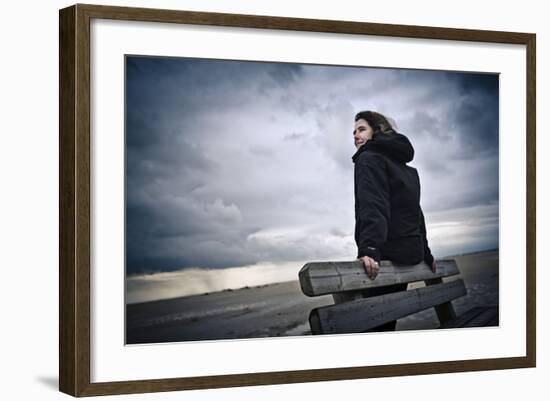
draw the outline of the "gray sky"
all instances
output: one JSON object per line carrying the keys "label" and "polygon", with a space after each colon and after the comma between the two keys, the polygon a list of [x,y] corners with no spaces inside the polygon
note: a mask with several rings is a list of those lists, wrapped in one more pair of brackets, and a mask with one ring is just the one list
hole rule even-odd
{"label": "gray sky", "polygon": [[352,260],[356,254],[354,239],[353,164],[351,158],[355,151],[352,138],[353,118],[356,112],[369,109],[384,113],[396,122],[397,130],[409,137],[415,149],[415,158],[410,164],[418,169],[422,187],[421,203],[427,220],[429,241],[435,256],[440,256],[498,247],[498,76],[444,72],[175,58],[127,57],[126,205],[127,274],[162,272],[193,268],[219,268],[318,260]]}

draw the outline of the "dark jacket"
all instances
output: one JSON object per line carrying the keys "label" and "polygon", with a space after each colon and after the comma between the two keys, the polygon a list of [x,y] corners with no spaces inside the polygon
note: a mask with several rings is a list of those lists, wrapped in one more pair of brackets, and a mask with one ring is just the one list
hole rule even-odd
{"label": "dark jacket", "polygon": [[405,165],[414,158],[414,150],[407,137],[396,132],[389,134],[375,132],[372,139],[358,149],[352,158],[355,165],[355,239],[358,249],[358,257],[369,256],[376,260],[390,260],[399,264],[416,264],[424,260],[430,267],[434,259],[428,245],[424,218],[420,205],[420,185],[418,173],[415,168]]}

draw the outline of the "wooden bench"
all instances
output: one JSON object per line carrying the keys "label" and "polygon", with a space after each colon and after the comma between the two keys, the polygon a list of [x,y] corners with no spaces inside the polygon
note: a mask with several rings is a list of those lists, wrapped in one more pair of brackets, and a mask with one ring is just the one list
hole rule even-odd
{"label": "wooden bench", "polygon": [[[396,265],[388,261],[381,261],[378,276],[372,281],[366,274],[362,261],[344,262],[317,262],[307,263],[299,272],[300,285],[304,294],[311,297],[332,294],[335,304],[315,308],[310,312],[309,321],[312,334],[327,334],[365,332],[381,325],[429,308],[434,307],[440,323],[440,328],[471,327],[498,325],[498,307],[476,307],[457,317],[451,301],[468,294],[463,280],[459,278],[445,282],[442,278],[460,275],[457,264],[453,259],[437,260],[437,272],[433,273],[425,262],[411,266]],[[413,283],[423,280],[427,286],[414,289],[402,291],[372,296],[372,289],[397,284]]]}

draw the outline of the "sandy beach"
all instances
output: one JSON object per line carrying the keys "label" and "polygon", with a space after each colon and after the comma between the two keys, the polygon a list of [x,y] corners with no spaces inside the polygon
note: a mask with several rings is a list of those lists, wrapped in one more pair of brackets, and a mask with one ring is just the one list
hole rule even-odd
{"label": "sandy beach", "polygon": [[[334,303],[331,295],[312,298],[303,295],[298,280],[294,281],[258,286],[142,303],[127,305],[127,344],[138,344],[168,342],[307,335],[311,334],[308,319],[310,310],[316,307]],[[458,315],[475,306],[499,305],[499,269],[498,250],[451,257],[456,260],[469,294],[459,299],[455,300],[453,304]],[[439,325],[434,309],[429,309],[399,320],[397,326],[397,330],[411,330],[434,329]],[[409,289],[423,286],[423,283],[409,284]]]}

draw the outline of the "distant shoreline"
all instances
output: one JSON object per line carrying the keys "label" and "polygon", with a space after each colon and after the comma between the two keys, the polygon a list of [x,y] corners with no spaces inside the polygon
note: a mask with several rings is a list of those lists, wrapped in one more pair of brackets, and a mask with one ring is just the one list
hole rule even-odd
{"label": "distant shoreline", "polygon": [[483,253],[498,252],[499,250],[499,248],[493,248],[491,249],[486,249],[457,254],[450,255],[439,258],[440,259],[446,259],[456,257],[465,256]]}
{"label": "distant shoreline", "polygon": [[[178,270],[173,270],[154,272],[131,273],[126,276],[126,279],[129,279],[137,277],[146,276],[150,276],[161,273],[174,273],[186,270],[187,268],[183,268]],[[484,249],[473,251],[462,253],[443,256],[437,259],[442,259],[451,258],[457,256],[464,256],[474,254],[490,252],[494,252],[499,250],[499,248],[493,248],[489,249]],[[225,268],[204,268],[204,270],[211,270],[215,271],[218,270],[227,269]],[[198,268],[192,268],[195,269],[200,269]],[[231,268],[233,267],[228,267]]]}
{"label": "distant shoreline", "polygon": [[[230,287],[212,291],[206,291],[189,294],[170,297],[166,297],[150,300],[131,302],[127,302],[126,305],[132,305],[149,304],[157,302],[168,301],[186,298],[188,297],[205,296],[217,293],[220,293],[267,287],[274,285],[298,281],[298,276],[296,273],[295,278],[254,285],[244,285],[240,287]],[[455,254],[437,258],[438,259],[447,259],[482,254],[488,254],[494,252],[498,252],[500,248],[493,248],[491,249],[474,251],[460,254]],[[298,271],[301,269],[301,265],[297,270]],[[129,279],[133,277],[131,276],[126,278]],[[212,271],[216,269],[208,269]]]}

